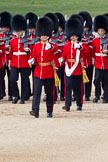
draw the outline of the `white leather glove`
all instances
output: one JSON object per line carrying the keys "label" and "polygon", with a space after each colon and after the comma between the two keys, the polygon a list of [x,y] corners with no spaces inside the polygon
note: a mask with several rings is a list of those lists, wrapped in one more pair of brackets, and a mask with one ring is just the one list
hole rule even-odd
{"label": "white leather glove", "polygon": [[48,50],[52,48],[50,47],[52,47],[50,43],[46,43],[45,50]]}
{"label": "white leather glove", "polygon": [[28,60],[28,63],[30,67],[34,64],[35,61],[34,58],[32,58]]}
{"label": "white leather glove", "polygon": [[104,50],[102,51],[104,54],[108,54],[108,50]]}
{"label": "white leather glove", "polygon": [[63,56],[62,58],[61,56],[59,59],[58,57],[58,62],[61,64],[64,60]]}
{"label": "white leather glove", "polygon": [[79,49],[80,50],[81,49],[81,45],[79,43],[75,43],[75,47],[74,45],[75,49]]}

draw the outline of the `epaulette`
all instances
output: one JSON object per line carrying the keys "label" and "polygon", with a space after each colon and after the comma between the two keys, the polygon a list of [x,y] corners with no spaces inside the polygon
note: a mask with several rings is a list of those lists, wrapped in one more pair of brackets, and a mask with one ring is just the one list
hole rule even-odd
{"label": "epaulette", "polygon": [[104,37],[106,38],[101,38],[100,40],[100,44],[103,45],[105,44],[108,45],[108,37]]}
{"label": "epaulette", "polygon": [[57,43],[50,41],[49,40],[50,43],[55,44]]}
{"label": "epaulette", "polygon": [[31,45],[36,44],[34,43],[39,42],[39,38],[31,38],[33,39],[28,38],[28,42],[29,40],[28,44]]}

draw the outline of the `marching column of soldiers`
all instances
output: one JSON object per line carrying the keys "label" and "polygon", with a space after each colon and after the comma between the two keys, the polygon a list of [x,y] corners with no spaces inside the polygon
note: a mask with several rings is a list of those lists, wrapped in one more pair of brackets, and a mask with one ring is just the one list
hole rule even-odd
{"label": "marching column of soldiers", "polygon": [[[102,97],[102,103],[108,103],[108,15],[107,13],[100,15],[95,16],[93,20],[89,12],[85,11],[82,11],[77,14],[72,14],[66,21],[63,14],[59,12],[53,13],[49,12],[45,14],[40,19],[34,12],[29,12],[24,15],[18,14],[12,16],[9,12],[5,11],[0,13],[0,101],[8,94],[8,101],[11,101],[13,105],[18,103],[23,104],[33,95],[32,104],[32,108],[29,114],[38,118],[39,116],[40,105],[42,89],[44,85],[44,91],[45,95],[43,100],[46,101],[46,105],[47,117],[49,118],[53,117],[53,110],[54,104],[58,99],[59,94],[60,96],[60,101],[64,101],[64,105],[62,109],[69,112],[73,101],[72,97],[74,94],[74,101],[76,101],[76,110],[81,112],[83,105],[83,97],[86,102],[91,100],[92,85],[94,84],[95,91],[94,94],[93,103],[97,103]],[[6,78],[8,81],[8,93],[6,93]],[[19,73],[21,78],[21,88],[19,88]],[[56,81],[57,76],[59,81],[57,86]],[[31,85],[30,76],[32,76],[32,83]]]}

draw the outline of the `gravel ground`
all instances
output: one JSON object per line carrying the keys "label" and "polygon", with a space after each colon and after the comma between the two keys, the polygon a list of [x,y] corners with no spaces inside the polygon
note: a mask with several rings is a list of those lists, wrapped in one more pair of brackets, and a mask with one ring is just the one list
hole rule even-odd
{"label": "gravel ground", "polygon": [[0,162],[108,162],[108,104],[103,104],[102,101],[96,104],[92,103],[92,97],[90,102],[84,102],[83,111],[78,113],[76,110],[76,106],[75,101],[71,107],[71,111],[69,113],[61,109],[64,104],[63,100],[54,105],[54,109],[53,118],[46,118],[46,107],[45,102],[41,101],[40,110],[40,117],[37,119],[29,115],[29,111],[31,110],[31,104],[32,98],[23,105],[19,104],[15,104],[15,105],[8,101],[6,97],[0,101]]}

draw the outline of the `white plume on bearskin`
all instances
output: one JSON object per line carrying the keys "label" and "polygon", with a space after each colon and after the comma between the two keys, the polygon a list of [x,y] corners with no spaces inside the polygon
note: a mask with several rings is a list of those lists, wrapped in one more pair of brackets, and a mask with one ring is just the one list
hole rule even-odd
{"label": "white plume on bearskin", "polygon": [[92,18],[90,14],[88,14],[90,13],[86,11],[82,11],[78,13],[80,14],[78,15],[82,16],[82,17],[84,20],[84,27],[90,28],[89,29],[90,32],[92,28]]}
{"label": "white plume on bearskin", "polygon": [[29,28],[36,28],[36,23],[38,19],[38,17],[35,13],[31,12],[27,12],[29,13],[26,13],[25,17],[27,21],[28,19],[28,24],[27,24]]}

